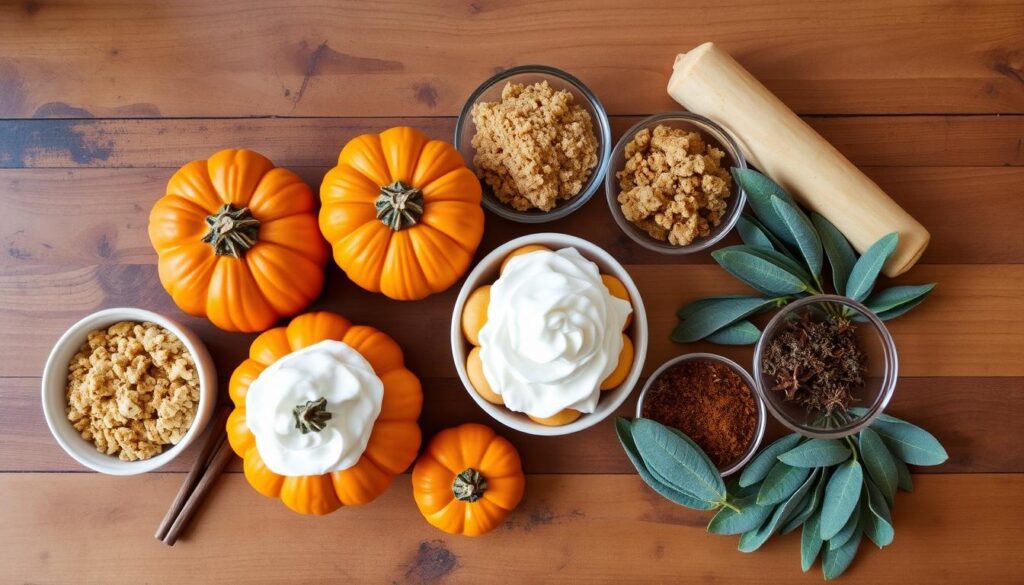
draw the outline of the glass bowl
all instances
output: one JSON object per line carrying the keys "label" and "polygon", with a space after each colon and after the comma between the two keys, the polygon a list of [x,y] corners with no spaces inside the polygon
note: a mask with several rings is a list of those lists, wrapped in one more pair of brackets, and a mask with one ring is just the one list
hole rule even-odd
{"label": "glass bowl", "polygon": [[[753,370],[757,391],[773,416],[789,429],[813,438],[841,438],[859,431],[869,425],[886,407],[894,394],[898,373],[898,360],[894,342],[883,322],[867,307],[846,297],[831,295],[819,295],[794,301],[778,312],[769,322],[755,348]],[[867,356],[867,373],[864,387],[854,392],[857,401],[852,405],[866,409],[861,417],[849,412],[829,420],[819,412],[809,412],[801,405],[786,400],[783,392],[772,390],[775,381],[764,373],[762,364],[767,348],[787,323],[800,318],[809,312],[813,319],[824,319],[842,312],[856,325],[856,340]]]}
{"label": "glass bowl", "polygon": [[719,469],[720,474],[724,477],[728,476],[740,470],[755,456],[764,436],[767,416],[765,410],[765,406],[755,389],[755,382],[747,371],[730,359],[716,354],[706,353],[692,353],[679,356],[669,360],[656,369],[647,379],[639,397],[636,410],[636,417],[642,417],[644,400],[649,389],[657,378],[674,366],[689,361],[711,361],[723,364],[736,372],[751,390],[757,409],[757,419],[755,432],[751,442],[741,457],[731,464]]}
{"label": "glass bowl", "polygon": [[724,217],[718,226],[713,227],[708,236],[697,240],[686,246],[678,246],[657,240],[627,220],[623,214],[617,198],[621,190],[616,174],[624,168],[626,160],[624,152],[626,146],[636,133],[647,128],[653,129],[659,125],[697,132],[724,151],[725,155],[722,160],[723,168],[737,167],[747,169],[747,163],[734,139],[723,128],[707,118],[688,112],[667,112],[654,115],[642,120],[625,132],[612,151],[608,172],[605,177],[605,190],[610,210],[616,223],[625,234],[644,248],[664,254],[679,255],[697,252],[710,248],[726,236],[737,223],[746,201],[746,194],[737,182],[733,179],[729,206]]}
{"label": "glass bowl", "polygon": [[482,205],[492,213],[512,221],[535,224],[548,222],[564,218],[584,205],[600,187],[607,170],[612,141],[609,121],[606,111],[596,96],[580,81],[568,73],[552,67],[540,65],[525,65],[506,70],[493,76],[480,85],[469,97],[458,118],[455,129],[454,146],[459,151],[468,167],[477,175],[477,169],[473,161],[476,151],[471,142],[476,130],[471,115],[473,106],[479,102],[495,102],[500,101],[503,88],[508,82],[528,85],[546,80],[554,90],[568,90],[574,97],[575,102],[585,108],[591,118],[598,143],[598,161],[580,192],[572,198],[560,202],[551,210],[546,212],[538,210],[518,211],[498,200],[486,182],[481,181],[483,196]]}

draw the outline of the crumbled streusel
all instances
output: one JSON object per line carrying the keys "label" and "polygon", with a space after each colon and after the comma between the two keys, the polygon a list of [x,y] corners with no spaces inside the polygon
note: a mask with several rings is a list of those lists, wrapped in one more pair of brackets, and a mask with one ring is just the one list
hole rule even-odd
{"label": "crumbled streusel", "polygon": [[659,125],[652,132],[646,128],[638,132],[625,147],[625,167],[616,174],[621,188],[618,200],[625,218],[650,234],[653,238],[681,246],[688,245],[698,238],[708,236],[712,227],[719,225],[727,207],[731,188],[731,178],[728,171],[720,166],[724,152],[704,141],[698,133]]}
{"label": "crumbled streusel", "polygon": [[160,453],[164,445],[179,443],[191,425],[197,411],[199,396],[199,379],[193,359],[181,341],[169,331],[153,323],[119,322],[107,328],[90,332],[87,341],[69,363],[67,394],[67,417],[84,438],[93,442],[98,450],[126,461],[148,459]]}

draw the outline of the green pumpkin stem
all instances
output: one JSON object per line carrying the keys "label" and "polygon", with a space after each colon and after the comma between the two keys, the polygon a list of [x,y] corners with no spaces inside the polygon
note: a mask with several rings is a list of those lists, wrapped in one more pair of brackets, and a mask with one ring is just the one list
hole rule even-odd
{"label": "green pumpkin stem", "polygon": [[472,468],[467,468],[461,472],[456,476],[452,485],[453,494],[458,500],[470,503],[476,502],[482,497],[488,486],[486,478],[478,471]]}
{"label": "green pumpkin stem", "polygon": [[209,227],[208,233],[203,237],[201,241],[211,244],[217,256],[232,256],[240,259],[258,240],[260,221],[254,218],[248,208],[237,208],[230,204],[225,204],[214,214],[207,216],[206,221]]}
{"label": "green pumpkin stem", "polygon": [[295,418],[295,428],[301,431],[302,434],[321,431],[326,427],[326,422],[332,418],[332,414],[326,410],[327,401],[323,396],[315,401],[308,401],[304,404],[300,404],[293,409],[293,414]]}
{"label": "green pumpkin stem", "polygon": [[418,223],[423,212],[423,196],[422,191],[401,181],[396,181],[391,184],[382,187],[375,203],[377,219],[395,231],[410,227]]}

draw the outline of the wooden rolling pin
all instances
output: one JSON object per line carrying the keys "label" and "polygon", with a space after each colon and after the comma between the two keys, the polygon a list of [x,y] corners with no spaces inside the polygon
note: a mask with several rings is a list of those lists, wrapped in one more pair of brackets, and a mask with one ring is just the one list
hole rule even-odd
{"label": "wooden rolling pin", "polygon": [[837,150],[791,110],[726,52],[712,43],[706,43],[676,57],[668,89],[670,96],[690,111],[709,118],[728,130],[739,144],[747,160],[785,188],[805,206],[829,219],[861,254],[880,237],[892,232],[899,232],[899,245],[884,267],[884,273],[889,276],[901,274],[913,266],[927,247],[930,237],[928,231]]}

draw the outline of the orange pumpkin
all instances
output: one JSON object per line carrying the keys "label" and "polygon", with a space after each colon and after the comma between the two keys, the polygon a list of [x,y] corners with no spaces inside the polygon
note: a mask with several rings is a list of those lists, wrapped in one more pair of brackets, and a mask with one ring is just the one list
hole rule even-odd
{"label": "orange pumpkin", "polygon": [[[404,472],[414,460],[422,440],[417,420],[423,404],[420,381],[405,366],[401,349],[389,336],[372,327],[355,325],[339,315],[327,312],[305,313],[292,320],[288,326],[271,329],[258,336],[251,346],[249,357],[236,368],[230,380],[229,393],[235,407],[227,422],[227,434],[231,447],[244,461],[244,476],[256,491],[266,496],[279,499],[292,510],[306,514],[327,514],[341,507],[365,504],[375,499],[388,487],[395,475]],[[327,339],[342,341],[358,351],[371,365],[384,386],[383,403],[364,452],[354,466],[343,470],[315,476],[281,476],[266,467],[256,447],[255,438],[246,423],[246,395],[251,384],[264,369],[285,355]]]}
{"label": "orange pumpkin", "polygon": [[316,298],[322,289],[327,250],[317,228],[314,193],[295,173],[277,167],[257,152],[233,149],[220,151],[204,161],[192,161],[177,171],[168,182],[166,194],[155,205],[150,214],[148,234],[158,256],[159,280],[183,312],[209,318],[216,326],[229,331],[257,332],[272,326],[280,317],[297,314]]}
{"label": "orange pumpkin", "polygon": [[414,499],[421,513],[430,524],[448,533],[475,536],[486,533],[500,525],[521,500],[525,485],[525,479],[518,453],[512,444],[484,425],[469,423],[439,432],[431,441],[413,469],[412,478]]}
{"label": "orange pumpkin", "polygon": [[416,300],[447,289],[465,273],[482,238],[484,221],[479,180],[465,165],[459,153],[446,142],[428,139],[423,133],[409,127],[395,127],[378,134],[361,135],[346,143],[339,156],[337,165],[326,174],[321,187],[320,230],[333,248],[334,260],[358,286],[373,292],[381,292],[394,300]]}

